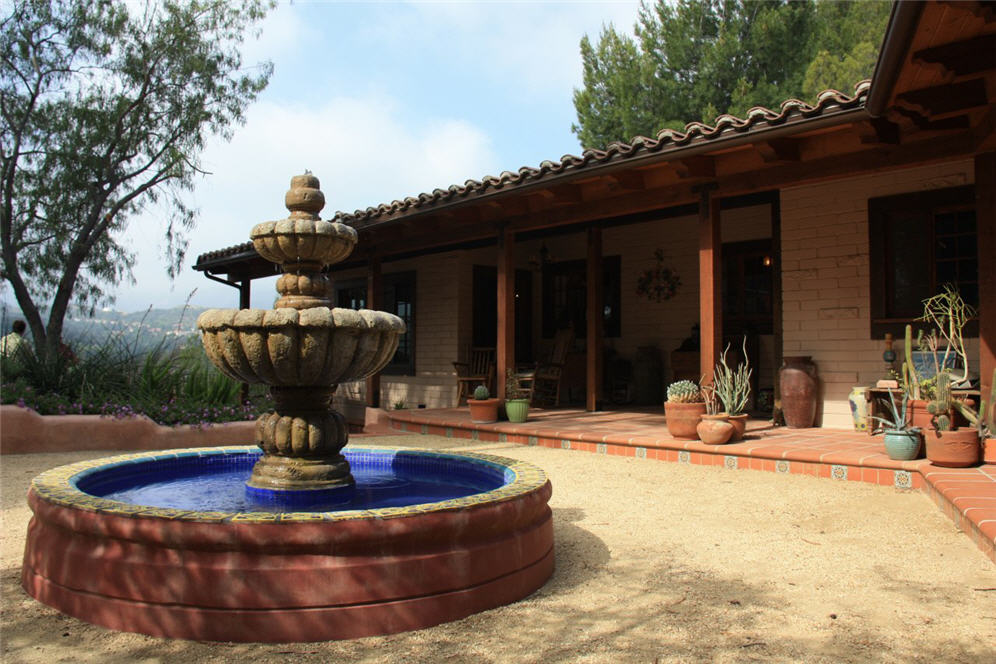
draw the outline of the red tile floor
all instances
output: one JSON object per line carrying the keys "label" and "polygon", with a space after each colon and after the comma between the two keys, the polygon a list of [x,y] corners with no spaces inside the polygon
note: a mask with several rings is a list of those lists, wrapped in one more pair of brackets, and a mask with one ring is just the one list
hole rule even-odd
{"label": "red tile floor", "polygon": [[591,412],[577,409],[531,410],[527,423],[472,424],[466,408],[449,409],[389,411],[388,415],[395,430],[487,441],[506,442],[703,465],[719,465],[731,469],[745,469],[784,473],[801,473],[841,481],[861,481],[923,491],[996,563],[996,463],[961,469],[938,468],[924,459],[897,462],[888,458],[881,438],[853,431],[826,429],[790,429],[759,420],[750,420],[744,441],[717,446],[669,437],[662,409]]}

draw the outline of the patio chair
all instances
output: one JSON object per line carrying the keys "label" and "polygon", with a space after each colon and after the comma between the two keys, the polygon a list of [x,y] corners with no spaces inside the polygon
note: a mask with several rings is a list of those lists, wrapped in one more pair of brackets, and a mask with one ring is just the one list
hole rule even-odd
{"label": "patio chair", "polygon": [[462,404],[471,395],[477,386],[483,384],[492,392],[494,388],[495,366],[495,348],[473,347],[468,352],[468,361],[456,361],[452,363],[457,375],[458,391],[458,404]]}
{"label": "patio chair", "polygon": [[556,334],[551,354],[547,360],[538,362],[531,368],[518,370],[516,374],[521,388],[526,391],[531,404],[555,407],[559,405],[560,399],[560,383],[567,354],[574,342],[574,333],[571,328],[559,330]]}

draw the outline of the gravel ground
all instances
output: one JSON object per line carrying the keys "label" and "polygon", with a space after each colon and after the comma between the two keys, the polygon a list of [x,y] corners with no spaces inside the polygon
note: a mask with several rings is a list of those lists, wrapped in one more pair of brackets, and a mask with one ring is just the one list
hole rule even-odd
{"label": "gravel ground", "polygon": [[485,443],[426,436],[392,436],[360,443],[481,451],[529,461],[543,468],[552,480],[557,572],[540,591],[518,603],[418,632],[340,642],[272,645],[199,643],[114,632],[62,615],[28,598],[19,587],[19,570],[29,512],[23,499],[31,477],[48,468],[112,452],[2,456],[2,621],[0,627],[4,663],[92,662],[129,664],[137,662],[670,662],[996,662],[996,568],[924,495],[877,486],[797,476],[684,465],[500,443]]}

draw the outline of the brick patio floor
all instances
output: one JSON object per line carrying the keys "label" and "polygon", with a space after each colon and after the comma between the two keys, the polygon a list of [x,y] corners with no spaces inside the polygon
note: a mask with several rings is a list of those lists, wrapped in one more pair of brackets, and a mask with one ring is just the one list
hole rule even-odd
{"label": "brick patio floor", "polygon": [[768,421],[750,420],[745,441],[717,446],[669,437],[661,408],[590,412],[578,409],[531,410],[527,423],[500,422],[492,424],[472,424],[467,408],[389,411],[393,430],[486,441],[505,442],[702,465],[718,465],[730,469],[745,469],[784,473],[800,473],[841,481],[858,481],[923,491],[996,563],[996,465],[988,464],[966,469],[937,468],[925,459],[898,462],[887,457],[881,437],[843,430],[774,428]]}

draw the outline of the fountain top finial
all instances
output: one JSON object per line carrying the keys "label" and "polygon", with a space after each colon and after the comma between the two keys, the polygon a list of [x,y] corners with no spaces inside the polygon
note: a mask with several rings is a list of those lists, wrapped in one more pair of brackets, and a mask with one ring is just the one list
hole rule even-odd
{"label": "fountain top finial", "polygon": [[324,195],[320,189],[319,179],[306,170],[304,174],[291,177],[290,187],[285,196],[285,205],[291,213],[290,218],[296,218],[319,219],[318,213],[322,210],[325,204]]}

